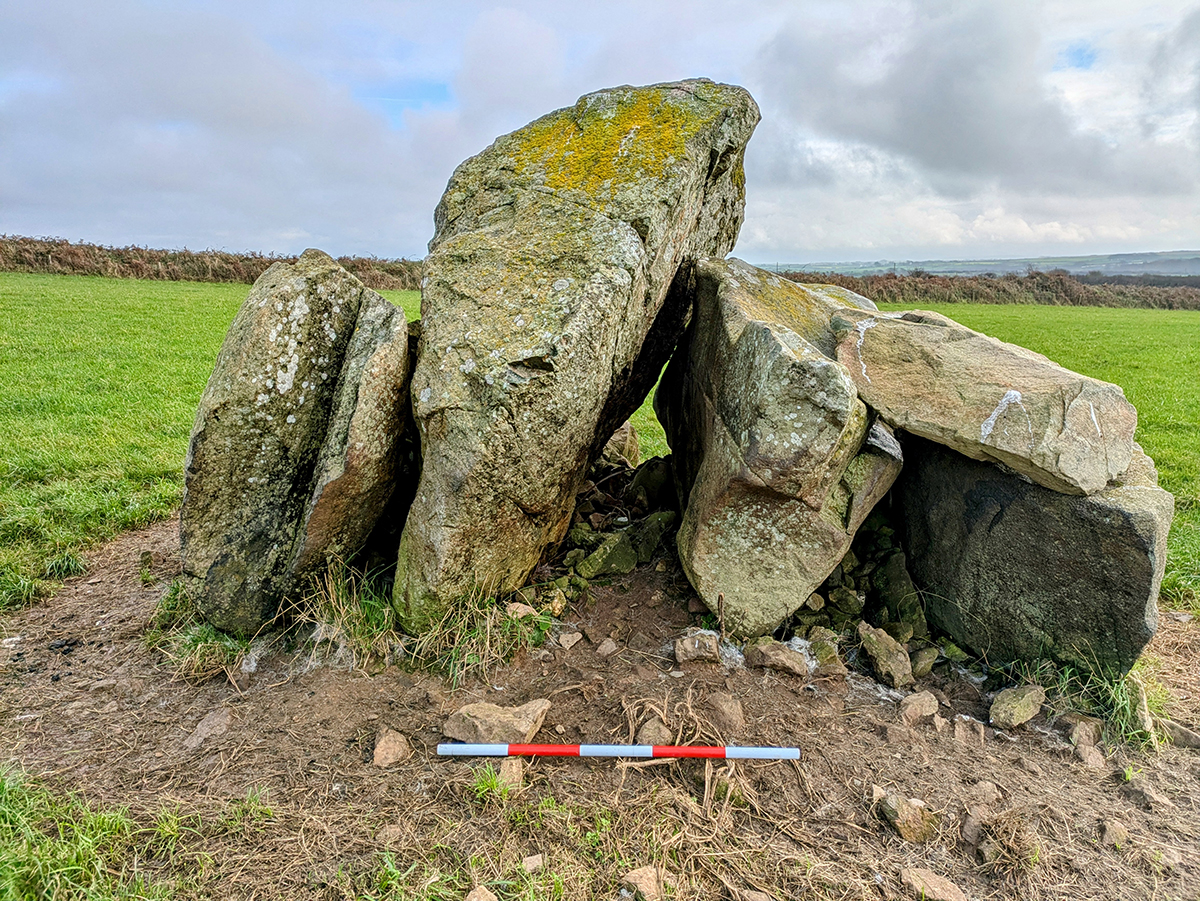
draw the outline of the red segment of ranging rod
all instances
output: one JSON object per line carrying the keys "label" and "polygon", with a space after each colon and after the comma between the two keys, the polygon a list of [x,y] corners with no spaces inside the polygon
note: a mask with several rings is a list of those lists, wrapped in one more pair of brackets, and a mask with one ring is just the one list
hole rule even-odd
{"label": "red segment of ranging rod", "polygon": [[800,759],[799,748],[719,746],[587,745],[543,744],[471,744],[447,743],[437,745],[437,754],[444,756],[502,756],[591,757],[683,758],[747,759]]}

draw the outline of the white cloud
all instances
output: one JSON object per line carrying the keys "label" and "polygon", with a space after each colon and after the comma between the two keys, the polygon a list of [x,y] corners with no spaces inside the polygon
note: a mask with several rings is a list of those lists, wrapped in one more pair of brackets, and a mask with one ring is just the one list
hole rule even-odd
{"label": "white cloud", "polygon": [[451,0],[439,4],[353,0],[335,6],[299,0],[281,17],[278,5],[180,0],[46,0],[0,8],[0,231],[149,244],[290,250],[313,244],[335,252],[420,255],[432,230],[432,211],[454,166],[498,135],[596,88],[704,75],[749,86],[765,114],[748,154],[748,217],[738,252],[751,258],[795,260],[852,256],[957,256],[1200,247],[1200,5],[1172,2],[1133,5],[1115,0],[910,2],[841,0],[560,4],[549,0],[511,0],[503,5]]}

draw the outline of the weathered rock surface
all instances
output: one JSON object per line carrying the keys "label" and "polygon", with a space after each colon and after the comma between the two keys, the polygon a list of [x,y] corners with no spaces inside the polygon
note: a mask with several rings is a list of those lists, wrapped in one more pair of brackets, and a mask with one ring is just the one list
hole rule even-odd
{"label": "weathered rock surface", "polygon": [[588,580],[604,575],[627,574],[635,568],[638,562],[638,554],[627,532],[623,531],[604,536],[597,548],[575,567],[578,575]]}
{"label": "weathered rock surface", "polygon": [[1024,724],[1036,716],[1045,700],[1045,690],[1039,685],[1025,685],[1003,690],[996,695],[989,710],[989,720],[992,725],[1001,729],[1010,729]]}
{"label": "weathered rock surface", "polygon": [[442,731],[447,736],[467,743],[528,743],[539,730],[552,703],[545,699],[538,699],[517,707],[503,707],[483,702],[465,705],[448,719]]}
{"label": "weathered rock surface", "polygon": [[366,536],[393,487],[396,449],[408,411],[402,390],[407,378],[407,331],[401,313],[318,250],[307,250],[295,264],[275,264],[258,279],[229,329],[197,412],[185,468],[185,489],[180,528],[184,571],[192,597],[206,617],[219,628],[245,634],[255,632],[276,614],[280,601],[328,553],[350,554]]}
{"label": "weathered rock surface", "polygon": [[1003,463],[1049,489],[1072,494],[1093,494],[1124,473],[1131,460],[1137,413],[1119,387],[1074,373],[1031,351],[977,333],[939,314],[921,311],[896,314],[867,313],[849,308],[833,319],[838,338],[837,359],[847,367],[862,398],[893,427],[938,442],[972,458]]}
{"label": "weathered rock surface", "polygon": [[910,889],[919,901],[968,901],[967,895],[948,879],[924,868],[903,868],[901,872],[901,882]]}
{"label": "weathered rock surface", "polygon": [[858,526],[894,481],[901,464],[900,448],[884,424],[872,423],[845,367],[830,359],[835,343],[828,319],[854,295],[846,291],[798,285],[737,260],[700,262],[688,275],[686,290],[695,300],[695,316],[656,393],[655,408],[667,431],[683,513],[677,539],[681,562],[694,588],[715,613],[719,594],[724,596],[724,625],[735,634],[751,636],[768,632],[801,605],[842,559]]}
{"label": "weathered rock surface", "polygon": [[1089,497],[1064,495],[1033,484],[994,465],[973,461],[932,443],[906,441],[907,466],[899,487],[905,516],[909,570],[925,598],[927,619],[956,642],[996,663],[1045,657],[1087,669],[1128,670],[1157,627],[1156,601],[1165,563],[1167,534],[1173,514],[1173,496],[1157,488],[1157,473],[1139,449],[1121,484]]}
{"label": "weathered rock surface", "polygon": [[500,591],[520,588],[546,546],[564,537],[583,474],[616,428],[639,406],[669,356],[689,314],[686,297],[667,297],[675,273],[686,260],[727,254],[736,239],[744,208],[743,150],[760,116],[753,99],[741,88],[699,80],[641,88],[624,87],[593,93],[506,136],[457,168],[435,213],[436,230],[425,265],[422,344],[411,391],[426,464],[400,546],[394,600],[406,626],[412,630],[479,583]]}
{"label": "weathered rock surface", "polygon": [[873,627],[865,622],[860,622],[857,633],[862,644],[862,648],[877,676],[881,681],[895,688],[901,688],[914,683],[910,659],[903,646],[882,629]]}
{"label": "weathered rock surface", "polygon": [[768,668],[802,677],[808,676],[808,664],[803,654],[768,636],[763,636],[748,644],[745,649],[745,661],[747,665]]}

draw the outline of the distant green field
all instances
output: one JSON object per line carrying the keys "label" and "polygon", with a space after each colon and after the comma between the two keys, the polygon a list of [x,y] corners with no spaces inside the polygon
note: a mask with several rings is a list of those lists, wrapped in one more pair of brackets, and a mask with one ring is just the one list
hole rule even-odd
{"label": "distant green field", "polygon": [[[169,514],[180,498],[182,465],[195,410],[229,322],[249,290],[243,285],[123,280],[94,277],[0,274],[0,607],[30,599],[51,579],[78,571],[78,551],[90,543]],[[1159,465],[1163,484],[1177,495],[1179,515],[1172,535],[1169,591],[1185,598],[1200,588],[1200,383],[1200,313],[1118,309],[955,305],[941,309],[967,325],[1038,350],[1068,367],[1121,384],[1140,412],[1139,439]],[[667,450],[662,432],[648,403],[634,416],[645,456]],[[418,292],[383,292],[413,319],[420,313]]]}
{"label": "distant green field", "polygon": [[[182,466],[195,411],[227,327],[249,290],[247,285],[126,280],[97,277],[0,273],[0,607],[31,599],[43,586],[40,580],[73,574],[80,567],[77,552],[84,545],[167,515],[180,499]],[[419,308],[418,292],[386,292],[413,316]]]}

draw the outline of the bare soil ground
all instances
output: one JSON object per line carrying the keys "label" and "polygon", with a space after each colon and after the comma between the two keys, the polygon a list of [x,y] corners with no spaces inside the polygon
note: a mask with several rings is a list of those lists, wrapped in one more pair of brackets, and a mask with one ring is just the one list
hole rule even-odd
{"label": "bare soil ground", "polygon": [[[710,663],[678,666],[662,649],[697,618],[687,612],[690,590],[673,563],[650,565],[591,594],[562,615],[587,636],[568,651],[550,644],[455,692],[436,676],[390,667],[375,675],[312,663],[307,648],[278,648],[252,672],[195,686],[176,679],[142,640],[146,620],[178,569],[176,520],[126,534],[91,554],[88,571],[37,607],[6,616],[0,626],[0,735],[10,760],[59,789],[77,790],[98,805],[128,807],[136,821],[152,824],[164,809],[178,811],[188,825],[177,844],[144,862],[151,875],[184,879],[184,894],[217,898],[462,898],[473,884],[488,883],[503,898],[618,898],[624,872],[655,863],[670,871],[678,898],[846,898],[914,898],[899,876],[904,867],[923,867],[947,877],[973,899],[1200,898],[1200,752],[1171,748],[1148,755],[1110,746],[1104,769],[1089,769],[1073,755],[1062,725],[1041,717],[1011,736],[953,726],[956,714],[986,720],[987,699],[969,679],[932,675],[922,686],[938,693],[948,728],[901,725],[895,696],[860,675],[828,682]],[[434,756],[445,718],[468,701],[513,705],[548,697],[553,704],[537,742],[629,742],[645,717],[660,714],[681,740],[801,746],[800,763],[615,762],[541,759],[525,766],[524,787],[505,797],[476,791],[479,763]],[[1175,697],[1174,717],[1195,727],[1200,720],[1200,627],[1165,615],[1151,652]],[[921,800],[942,819],[935,837],[924,844],[905,842],[878,817],[872,786]],[[405,734],[415,752],[387,769],[372,765],[375,737],[384,726]],[[727,693],[741,702],[746,725],[721,735],[708,702],[713,693]],[[974,808],[994,857],[985,863],[961,830]],[[139,562],[144,551],[152,552],[157,583],[143,586]],[[1119,848],[1102,836],[1115,823],[1129,832]],[[544,870],[527,874],[521,860],[541,852]],[[602,659],[595,648],[611,636],[621,651]]]}

